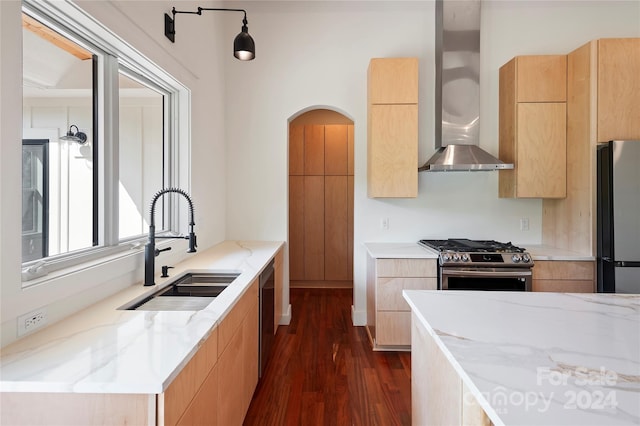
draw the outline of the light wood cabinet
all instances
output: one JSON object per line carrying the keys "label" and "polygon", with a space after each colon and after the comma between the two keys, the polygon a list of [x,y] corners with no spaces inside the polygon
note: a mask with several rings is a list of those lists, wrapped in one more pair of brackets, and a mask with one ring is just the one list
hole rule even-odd
{"label": "light wood cabinet", "polygon": [[596,203],[595,166],[597,142],[620,139],[640,139],[640,52],[640,38],[602,39],[592,41],[567,54],[567,198],[554,200],[548,199],[543,200],[542,243],[588,255],[595,255]]}
{"label": "light wood cabinet", "polygon": [[[218,328],[214,329],[193,357],[169,386],[164,393],[158,395],[158,424],[165,425],[188,424],[181,418],[185,415],[189,418],[215,418],[216,407],[215,403],[203,404],[201,398],[215,391],[211,390],[212,383],[208,379],[210,374],[215,375],[214,369],[217,363]],[[205,382],[207,386],[201,389]]]}
{"label": "light wood cabinet", "polygon": [[368,72],[367,178],[369,197],[417,197],[418,178],[418,58],[375,58],[370,61]]}
{"label": "light wood cabinet", "polygon": [[536,261],[532,270],[532,283],[533,291],[544,292],[587,293],[593,293],[595,290],[595,262],[591,261]]}
{"label": "light wood cabinet", "polygon": [[500,68],[499,79],[499,122],[500,160],[514,164],[514,170],[499,170],[499,196],[514,198],[562,198],[566,196],[566,80],[567,59],[565,55],[546,55],[542,56],[517,56]]}
{"label": "light wood cabinet", "polygon": [[258,381],[258,280],[256,280],[239,300],[234,308],[221,322],[219,326],[218,359],[218,377],[217,422],[221,425],[241,425],[251,401],[252,396]]}
{"label": "light wood cabinet", "polygon": [[367,265],[367,330],[374,349],[379,350],[389,349],[393,350],[408,349],[411,344],[411,315],[410,308],[401,294],[404,289],[421,290],[437,290],[437,270],[436,259],[378,259],[368,256]]}

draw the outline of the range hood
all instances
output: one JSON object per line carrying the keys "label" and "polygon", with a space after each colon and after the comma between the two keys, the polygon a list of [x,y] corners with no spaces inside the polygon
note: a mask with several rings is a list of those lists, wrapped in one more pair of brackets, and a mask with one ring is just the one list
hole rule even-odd
{"label": "range hood", "polygon": [[480,49],[480,0],[436,0],[435,73],[435,138],[436,152],[418,171],[486,171],[508,169],[513,169],[513,164],[506,164],[478,146],[479,135]]}

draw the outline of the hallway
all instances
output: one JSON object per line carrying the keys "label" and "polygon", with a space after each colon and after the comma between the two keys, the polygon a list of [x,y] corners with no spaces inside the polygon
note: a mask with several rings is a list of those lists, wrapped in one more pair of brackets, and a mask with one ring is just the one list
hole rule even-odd
{"label": "hallway", "polygon": [[264,376],[258,385],[244,423],[250,425],[408,425],[411,421],[410,370],[410,352],[372,352],[364,327],[353,327],[351,320],[352,289],[291,289],[290,298],[293,316],[290,326],[280,326],[277,332],[272,356]]}

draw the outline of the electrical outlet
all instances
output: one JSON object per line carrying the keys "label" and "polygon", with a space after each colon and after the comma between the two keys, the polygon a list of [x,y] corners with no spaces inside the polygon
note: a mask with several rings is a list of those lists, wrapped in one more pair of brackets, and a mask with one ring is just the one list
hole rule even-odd
{"label": "electrical outlet", "polygon": [[524,217],[520,219],[520,230],[523,231],[528,231],[529,229],[529,219],[528,217]]}
{"label": "electrical outlet", "polygon": [[384,230],[388,230],[389,228],[389,218],[386,217],[381,219],[381,228]]}
{"label": "electrical outlet", "polygon": [[48,323],[47,311],[44,307],[37,310],[28,313],[18,317],[18,330],[17,335],[21,336],[43,327]]}

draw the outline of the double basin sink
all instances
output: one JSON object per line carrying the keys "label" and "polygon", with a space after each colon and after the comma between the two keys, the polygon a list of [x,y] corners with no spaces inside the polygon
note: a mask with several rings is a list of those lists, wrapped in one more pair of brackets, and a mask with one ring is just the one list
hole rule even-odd
{"label": "double basin sink", "polygon": [[152,294],[141,299],[137,299],[126,304],[118,309],[145,311],[195,311],[204,309],[239,276],[241,272],[208,272],[187,272],[177,277],[167,285]]}

